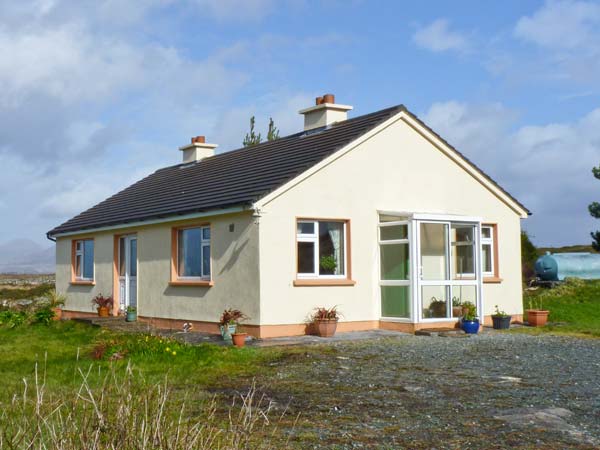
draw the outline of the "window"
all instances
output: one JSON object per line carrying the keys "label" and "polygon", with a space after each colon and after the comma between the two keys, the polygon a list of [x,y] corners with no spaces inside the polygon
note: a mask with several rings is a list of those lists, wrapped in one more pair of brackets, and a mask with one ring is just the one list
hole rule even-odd
{"label": "window", "polygon": [[484,278],[498,278],[498,266],[496,250],[497,251],[497,225],[482,225],[481,230],[481,248],[482,270]]}
{"label": "window", "polygon": [[93,239],[86,239],[80,240],[73,241],[73,281],[93,281],[94,277],[94,243]]}
{"label": "window", "polygon": [[173,229],[172,238],[173,238],[172,273],[171,282],[176,284],[179,282],[209,282],[211,278],[211,230],[209,225]]}
{"label": "window", "polygon": [[347,250],[346,246],[347,236],[347,221],[338,221],[298,220],[297,225],[297,272],[298,278],[323,278],[338,279],[347,277]]}
{"label": "window", "polygon": [[452,224],[451,231],[452,271],[452,279],[473,279],[476,277],[475,270],[475,226],[471,225]]}

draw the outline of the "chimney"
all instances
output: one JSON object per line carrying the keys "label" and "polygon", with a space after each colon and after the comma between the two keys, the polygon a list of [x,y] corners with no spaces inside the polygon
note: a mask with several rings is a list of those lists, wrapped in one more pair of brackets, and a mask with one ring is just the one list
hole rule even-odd
{"label": "chimney", "polygon": [[188,163],[197,162],[209,157],[214,156],[215,152],[216,144],[209,144],[205,142],[205,136],[197,136],[191,138],[191,144],[179,148],[179,150],[183,152],[183,163]]}
{"label": "chimney", "polygon": [[347,120],[347,112],[353,109],[353,107],[348,105],[335,104],[335,96],[332,94],[326,94],[315,99],[315,106],[310,107],[299,111],[299,113],[304,115],[304,130],[308,130],[321,127],[327,126],[336,122]]}

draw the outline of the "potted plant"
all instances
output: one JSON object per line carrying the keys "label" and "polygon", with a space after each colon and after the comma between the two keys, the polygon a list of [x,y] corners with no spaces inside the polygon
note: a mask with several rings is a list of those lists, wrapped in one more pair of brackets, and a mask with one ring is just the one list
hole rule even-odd
{"label": "potted plant", "polygon": [[446,302],[442,299],[437,299],[435,296],[431,298],[431,300],[429,307],[431,313],[431,317],[437,318],[442,317],[446,317]]}
{"label": "potted plant", "polygon": [[321,272],[324,274],[330,274],[328,275],[334,274],[337,267],[337,263],[335,257],[332,255],[325,255],[327,256],[322,256],[319,261],[320,268],[324,271]]}
{"label": "potted plant", "polygon": [[527,310],[527,321],[530,326],[539,327],[545,326],[547,322],[549,311],[543,309],[543,302],[541,297],[538,297],[537,300],[533,299],[529,299],[529,305],[530,309]]}
{"label": "potted plant", "polygon": [[248,336],[248,333],[241,331],[241,327],[239,323],[237,323],[236,326],[236,330],[232,335],[231,334],[232,338],[233,345],[239,348],[244,347]]}
{"label": "potted plant", "polygon": [[222,338],[227,341],[232,341],[232,335],[236,332],[237,324],[241,321],[247,318],[240,310],[230,308],[223,311],[220,320],[220,330]]}
{"label": "potted plant", "polygon": [[476,306],[471,302],[463,302],[463,316],[461,322],[461,328],[468,334],[477,334],[479,330],[479,320],[476,314]]}
{"label": "potted plant", "polygon": [[461,317],[462,315],[462,306],[461,301],[459,297],[453,297],[452,300],[452,317]]}
{"label": "potted plant", "polygon": [[312,323],[314,324],[317,335],[321,337],[331,337],[336,333],[337,323],[341,315],[337,310],[337,306],[334,306],[328,309],[323,307],[314,308],[316,309],[312,316]]}
{"label": "potted plant", "polygon": [[137,320],[137,308],[133,306],[128,306],[126,310],[126,321],[129,322],[133,322]]}
{"label": "potted plant", "polygon": [[509,329],[512,317],[505,312],[499,309],[498,305],[495,305],[495,312],[492,316],[493,325],[493,329]]}
{"label": "potted plant", "polygon": [[92,300],[92,305],[97,308],[98,316],[103,317],[109,317],[109,313],[113,306],[114,301],[112,296],[104,296],[101,294],[97,294]]}
{"label": "potted plant", "polygon": [[66,296],[57,292],[56,289],[52,289],[45,296],[49,306],[53,313],[53,320],[60,320],[62,317],[62,307],[65,303],[66,299]]}

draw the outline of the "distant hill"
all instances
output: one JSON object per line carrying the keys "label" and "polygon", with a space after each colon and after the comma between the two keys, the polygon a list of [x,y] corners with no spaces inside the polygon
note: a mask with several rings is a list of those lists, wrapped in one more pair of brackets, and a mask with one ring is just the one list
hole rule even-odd
{"label": "distant hill", "polygon": [[51,245],[46,247],[28,239],[16,239],[0,244],[0,273],[32,274],[45,273],[55,273],[55,246]]}
{"label": "distant hill", "polygon": [[537,251],[539,255],[543,255],[547,252],[554,253],[559,253],[580,252],[599,253],[590,245],[570,245],[572,246],[554,247],[538,247]]}

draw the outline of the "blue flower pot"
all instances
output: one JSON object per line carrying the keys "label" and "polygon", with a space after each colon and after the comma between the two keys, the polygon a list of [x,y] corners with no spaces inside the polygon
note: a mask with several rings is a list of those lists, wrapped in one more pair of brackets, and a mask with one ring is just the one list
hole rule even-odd
{"label": "blue flower pot", "polygon": [[220,326],[220,329],[223,340],[231,342],[232,340],[232,336],[236,331],[237,326],[235,325],[230,325],[226,326]]}
{"label": "blue flower pot", "polygon": [[462,321],[462,325],[461,326],[465,333],[470,334],[477,334],[479,330],[479,320],[474,320],[472,321]]}

